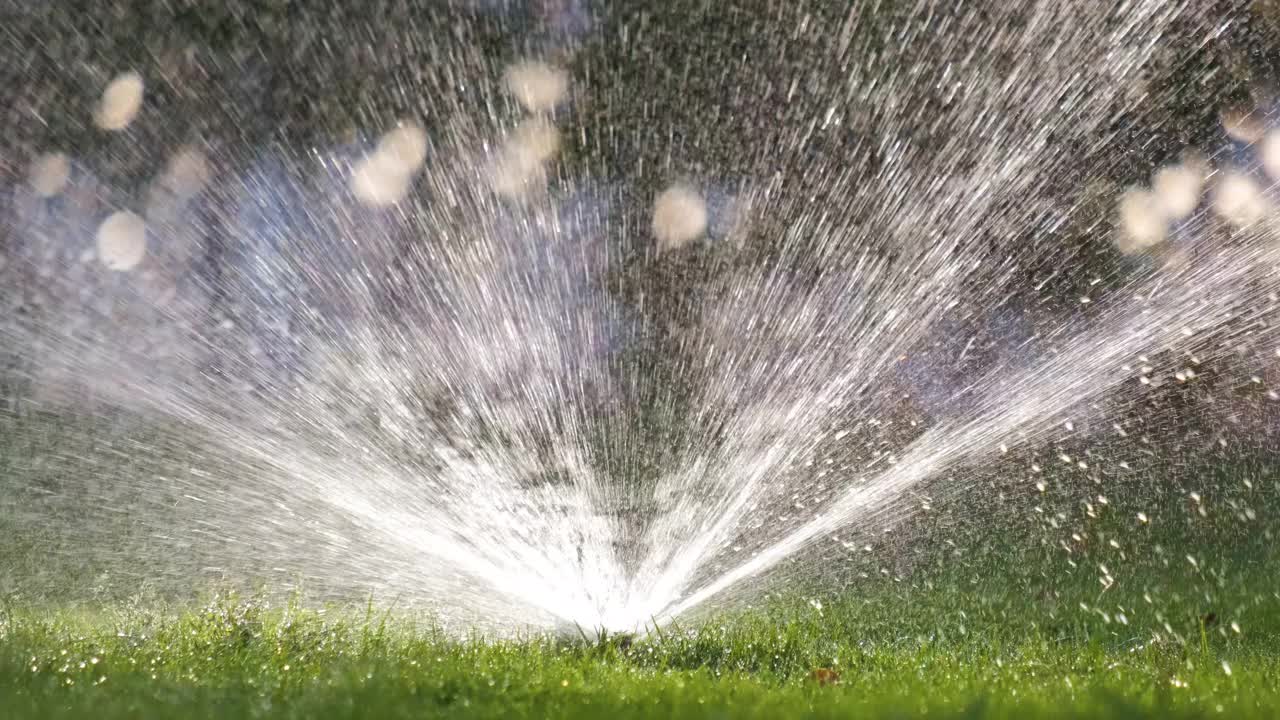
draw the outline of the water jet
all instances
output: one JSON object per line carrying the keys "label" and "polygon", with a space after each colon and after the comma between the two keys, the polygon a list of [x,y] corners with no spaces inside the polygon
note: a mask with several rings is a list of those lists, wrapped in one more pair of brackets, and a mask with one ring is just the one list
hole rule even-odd
{"label": "water jet", "polygon": [[[421,32],[433,19],[412,10],[378,30],[379,52],[359,51],[359,17],[262,24],[292,37],[297,57],[207,46],[95,80],[100,95],[65,139],[23,139],[24,180],[5,189],[3,292],[7,438],[57,438],[11,459],[15,487],[1,502],[15,534],[36,533],[47,554],[121,592],[145,582],[173,595],[225,581],[315,594],[317,600],[408,596],[452,626],[608,638],[743,603],[791,581],[843,581],[887,532],[929,514],[943,498],[1019,496],[1055,540],[1073,516],[1037,501],[1057,482],[1096,517],[1113,492],[1148,493],[1199,444],[1238,442],[1269,423],[1276,299],[1275,131],[1260,130],[1257,157],[1242,164],[1236,147],[1124,138],[1168,127],[1177,92],[1144,85],[1153,68],[1190,63],[1221,18],[1191,4],[1148,1],[1082,11],[1053,4],[897,17],[800,2],[774,19],[735,5],[713,24],[729,33],[743,16],[776,30],[703,49],[679,41],[682,21],[621,10],[595,18],[575,4],[557,15],[554,47],[511,41],[496,55],[489,34],[509,34],[496,7],[451,9],[449,29]],[[42,55],[30,82],[78,86],[57,61]],[[30,562],[29,588],[66,581],[73,571]],[[1209,82],[1212,70],[1186,64],[1193,79]]]}

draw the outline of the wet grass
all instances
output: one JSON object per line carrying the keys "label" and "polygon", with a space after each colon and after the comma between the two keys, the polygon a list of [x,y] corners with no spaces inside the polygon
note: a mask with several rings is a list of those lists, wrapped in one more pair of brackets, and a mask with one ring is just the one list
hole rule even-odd
{"label": "wet grass", "polygon": [[769,600],[764,606],[692,628],[671,627],[646,639],[592,642],[459,640],[406,617],[364,612],[274,607],[252,599],[226,597],[183,611],[121,605],[83,609],[41,610],[9,604],[0,621],[0,706],[10,718],[207,718],[642,717],[903,717],[986,718],[1059,717],[1275,717],[1280,714],[1280,606],[1273,574],[1228,577],[1198,600],[1136,582],[1101,593],[1084,585],[1029,596],[1025,585],[956,577],[926,586],[883,581],[821,604],[798,598]]}
{"label": "wet grass", "polygon": [[[281,605],[250,596],[224,595],[196,605],[177,605],[174,599],[122,600],[118,593],[87,597],[69,546],[54,554],[31,523],[0,532],[0,718],[428,718],[432,717],[717,718],[933,717],[938,718],[1280,718],[1280,552],[1273,519],[1280,516],[1280,475],[1272,465],[1234,467],[1222,478],[1204,475],[1202,501],[1168,481],[1112,493],[1105,511],[1080,503],[1077,488],[1043,492],[999,512],[995,505],[922,523],[918,539],[862,553],[811,585],[788,584],[783,596],[761,597],[758,606],[630,641],[502,641],[448,636],[423,619],[366,608]],[[21,575],[34,567],[65,582],[63,594],[36,591]],[[89,569],[103,569],[97,558],[123,557],[117,549],[94,546],[82,558]]]}

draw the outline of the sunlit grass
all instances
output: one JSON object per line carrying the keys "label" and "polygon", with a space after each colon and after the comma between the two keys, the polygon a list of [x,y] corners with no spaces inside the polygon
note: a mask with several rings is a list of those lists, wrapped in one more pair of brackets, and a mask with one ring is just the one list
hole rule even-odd
{"label": "sunlit grass", "polygon": [[760,607],[692,627],[670,626],[648,637],[590,642],[532,638],[516,641],[449,637],[426,622],[377,610],[277,608],[254,598],[223,597],[199,608],[156,610],[123,605],[56,612],[12,605],[5,610],[0,655],[0,705],[9,717],[625,717],[977,717],[1075,716],[1104,717],[1274,717],[1280,710],[1280,611],[1271,579],[1237,580],[1213,597],[1218,610],[1205,612],[1183,598],[1123,586],[1103,601],[1087,586],[1032,596],[993,577],[991,582],[909,586],[885,581],[816,605],[797,598],[768,600]]}
{"label": "sunlit grass", "polygon": [[[1040,493],[1002,509],[993,503],[957,505],[955,514],[921,517],[917,534],[865,553],[859,547],[837,567],[810,566],[770,595],[747,595],[753,606],[718,612],[633,639],[531,638],[516,641],[444,632],[427,618],[383,605],[327,606],[224,593],[197,604],[179,604],[174,593],[151,596],[143,587],[134,602],[116,585],[98,593],[90,585],[103,557],[122,563],[127,554],[105,546],[82,558],[44,538],[38,525],[13,526],[0,553],[0,665],[0,720],[15,718],[568,717],[572,718],[1021,717],[1280,717],[1280,552],[1272,528],[1278,503],[1273,470],[1262,466],[1204,478],[1213,500],[1184,502],[1185,492],[1171,484],[1113,493],[1105,512],[1082,513],[1076,492]],[[27,584],[23,571],[44,582]]]}

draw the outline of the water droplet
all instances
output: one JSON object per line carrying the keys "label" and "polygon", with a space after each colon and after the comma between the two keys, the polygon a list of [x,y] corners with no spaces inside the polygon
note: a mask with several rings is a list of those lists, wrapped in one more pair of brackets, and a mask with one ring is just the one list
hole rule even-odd
{"label": "water droplet", "polygon": [[110,131],[119,131],[124,129],[131,123],[138,113],[143,102],[144,86],[142,77],[138,72],[130,71],[117,75],[105,89],[100,99],[94,118],[96,125],[102,129]]}
{"label": "water droplet", "polygon": [[57,196],[65,187],[69,179],[71,170],[70,159],[64,154],[57,151],[40,155],[32,164],[29,171],[29,182],[32,189],[39,197],[47,198]]}
{"label": "water droplet", "polygon": [[1161,168],[1152,176],[1152,190],[1157,208],[1167,218],[1174,220],[1181,220],[1189,216],[1195,209],[1199,202],[1202,180],[1202,174],[1196,169],[1183,164]]}
{"label": "water droplet", "polygon": [[1238,227],[1246,227],[1259,221],[1267,213],[1267,202],[1259,185],[1246,175],[1235,171],[1226,171],[1214,187],[1213,200],[1214,209],[1224,220]]}
{"label": "water droplet", "polygon": [[658,195],[654,202],[652,222],[652,229],[661,249],[674,249],[697,239],[705,232],[708,217],[705,203],[701,195],[693,188],[682,183],[678,183],[668,188]]}
{"label": "water droplet", "polygon": [[146,253],[146,225],[142,218],[130,211],[118,211],[103,221],[99,227],[96,236],[97,255],[101,262],[110,269],[118,271],[129,271],[142,262]]}
{"label": "water droplet", "polygon": [[527,60],[513,64],[507,68],[504,78],[508,91],[531,113],[543,113],[550,112],[563,101],[568,89],[568,72],[543,62]]}

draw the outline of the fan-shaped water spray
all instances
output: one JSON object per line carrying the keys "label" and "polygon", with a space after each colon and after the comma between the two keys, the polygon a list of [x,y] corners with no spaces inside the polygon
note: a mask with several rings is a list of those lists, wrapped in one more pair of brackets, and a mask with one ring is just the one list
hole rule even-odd
{"label": "fan-shaped water spray", "polygon": [[[1251,375],[1272,351],[1279,229],[1264,172],[1275,173],[1271,134],[1242,160],[1224,144],[1173,148],[1137,173],[1122,147],[1171,120],[1158,100],[1177,91],[1147,86],[1153,67],[1173,65],[1208,83],[1195,55],[1242,10],[1156,2],[899,9],[803,3],[768,9],[733,3],[708,11],[705,49],[671,42],[688,18],[617,9],[542,18],[555,44],[494,60],[484,34],[504,15],[485,5],[436,21],[411,11],[377,24],[382,55],[332,42],[370,26],[342,15],[260,27],[291,35],[298,56],[265,65],[236,48],[174,48],[176,60],[114,76],[95,68],[99,97],[81,107],[75,145],[29,144],[5,214],[2,337],[8,352],[9,436],[36,449],[10,453],[14,532],[69,516],[42,551],[75,558],[106,586],[188,591],[204,582],[260,582],[326,596],[396,598],[465,626],[636,629],[749,598],[782,579],[838,574],[852,536],[911,517],[923,492],[963,498],[985,466],[1010,453],[1082,472],[1090,499],[1124,453],[1087,449],[1129,426],[1209,421],[1217,410],[1153,403],[1163,382],[1194,382],[1196,366]],[[242,88],[304,78],[280,100],[352,74],[356,84],[302,100],[309,130],[273,124],[271,111],[237,106]],[[1176,442],[1146,433],[1149,457],[1176,452]],[[201,101],[219,109],[199,122]]]}

